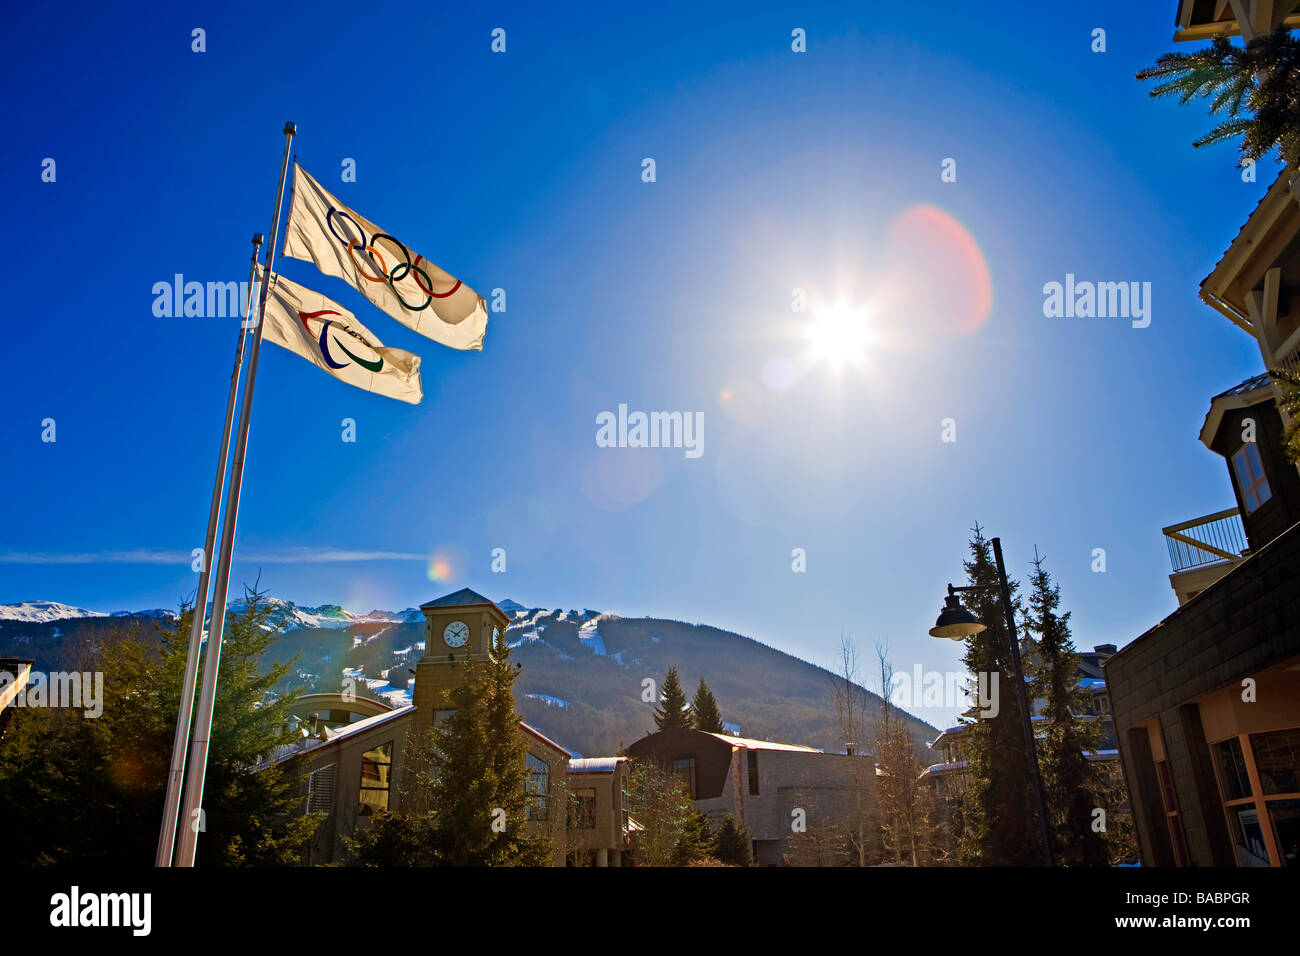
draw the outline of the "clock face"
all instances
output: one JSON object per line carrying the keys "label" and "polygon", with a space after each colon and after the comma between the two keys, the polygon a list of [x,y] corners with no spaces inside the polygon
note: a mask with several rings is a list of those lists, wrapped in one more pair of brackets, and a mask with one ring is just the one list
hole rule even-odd
{"label": "clock face", "polygon": [[445,627],[443,638],[448,647],[458,648],[462,646],[467,642],[469,635],[469,628],[463,621],[454,621]]}

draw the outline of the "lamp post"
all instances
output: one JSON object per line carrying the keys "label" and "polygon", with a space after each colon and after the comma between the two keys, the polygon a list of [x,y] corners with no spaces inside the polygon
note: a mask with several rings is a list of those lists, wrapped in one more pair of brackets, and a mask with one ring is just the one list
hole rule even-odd
{"label": "lamp post", "polygon": [[999,538],[993,537],[991,541],[995,557],[999,581],[996,585],[948,586],[948,596],[934,628],[929,631],[931,636],[961,641],[984,631],[987,626],[973,613],[961,605],[957,592],[976,592],[999,591],[1005,614],[1011,648],[1011,656],[1017,693],[1017,701],[1028,751],[1042,838],[1045,866],[1054,867],[1054,860],[1044,792],[1037,757],[1030,716],[1030,710],[1023,677],[1020,653],[1009,586]]}

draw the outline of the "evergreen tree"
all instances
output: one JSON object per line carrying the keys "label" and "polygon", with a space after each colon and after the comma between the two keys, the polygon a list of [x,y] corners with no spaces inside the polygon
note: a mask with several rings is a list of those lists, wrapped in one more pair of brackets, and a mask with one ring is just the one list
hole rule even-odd
{"label": "evergreen tree", "polygon": [[718,704],[711,690],[702,678],[692,701],[690,713],[695,730],[713,733],[725,733],[721,719]]}
{"label": "evergreen tree", "polygon": [[[160,641],[136,628],[110,636],[77,665],[79,671],[104,674],[102,713],[93,719],[66,707],[22,709],[0,749],[0,819],[7,821],[10,860],[29,864],[146,865],[154,859],[186,660],[192,608],[184,607],[175,626],[159,626]],[[271,692],[290,672],[294,661],[262,667],[278,635],[270,626],[262,593],[250,588],[243,611],[227,614],[203,798],[203,826],[196,861],[200,865],[287,865],[296,863],[322,815],[303,816],[293,777],[262,762],[296,737],[286,718],[297,692],[275,697]]]}
{"label": "evergreen tree", "polygon": [[509,650],[500,639],[489,661],[465,661],[466,680],[448,694],[449,704],[455,711],[435,727],[408,738],[401,812],[374,815],[370,827],[345,840],[353,866],[542,866],[550,863],[551,849],[549,838],[528,836],[525,824],[526,742],[520,733],[512,687],[519,671],[509,662]]}
{"label": "evergreen tree", "polygon": [[686,818],[683,832],[679,835],[673,856],[673,866],[686,866],[699,861],[709,860],[716,857],[717,845],[706,814],[698,810],[692,810]]}
{"label": "evergreen tree", "polygon": [[1209,111],[1227,117],[1192,145],[1200,147],[1241,135],[1243,139],[1240,149],[1243,161],[1261,161],[1276,147],[1292,170],[1300,166],[1300,42],[1281,24],[1273,33],[1255,38],[1241,47],[1222,34],[1213,38],[1209,47],[1189,52],[1171,52],[1158,57],[1156,65],[1138,72],[1137,80],[1162,80],[1151,92],[1152,97],[1177,96],[1182,105],[1193,99],[1209,99]]}
{"label": "evergreen tree", "polygon": [[686,696],[683,690],[675,667],[670,667],[665,678],[660,699],[661,707],[654,712],[655,728],[660,731],[690,729],[694,726],[692,716],[688,708]]}
{"label": "evergreen tree", "polygon": [[467,680],[448,694],[454,713],[434,729],[428,795],[435,815],[434,828],[440,859],[445,865],[545,865],[549,860],[549,842],[525,835],[525,808],[526,742],[520,733],[512,687],[519,671],[509,663],[509,649],[499,642],[492,659],[482,662],[467,662]]}
{"label": "evergreen tree", "polygon": [[1101,736],[1100,721],[1081,718],[1088,712],[1087,694],[1078,687],[1078,659],[1069,629],[1070,612],[1061,613],[1059,587],[1054,584],[1036,549],[1031,584],[1029,628],[1038,635],[1036,651],[1026,665],[1031,676],[1032,698],[1045,700],[1043,728],[1038,745],[1039,761],[1057,863],[1069,866],[1105,866],[1109,860],[1105,838],[1093,829],[1093,811],[1099,804],[1102,781],[1085,754],[1099,748]]}
{"label": "evergreen tree", "polygon": [[[996,701],[996,714],[964,716],[962,722],[969,726],[963,740],[969,783],[961,817],[963,832],[956,834],[961,862],[968,865],[1038,865],[1041,861],[1041,846],[1030,768],[1011,656],[1011,644],[998,586],[999,578],[991,546],[977,523],[970,541],[971,558],[964,565],[970,584],[992,589],[962,593],[964,603],[987,628],[966,640],[965,668],[978,680],[983,675],[990,696]],[[1010,581],[1013,612],[1019,612],[1018,583]]]}
{"label": "evergreen tree", "polygon": [[748,830],[739,824],[732,815],[728,814],[723,820],[716,835],[716,856],[719,861],[736,866],[753,866],[752,837]]}
{"label": "evergreen tree", "polygon": [[1281,391],[1281,399],[1277,404],[1286,424],[1283,439],[1284,452],[1289,460],[1294,464],[1300,465],[1300,375],[1288,368],[1278,368],[1270,370],[1270,375]]}

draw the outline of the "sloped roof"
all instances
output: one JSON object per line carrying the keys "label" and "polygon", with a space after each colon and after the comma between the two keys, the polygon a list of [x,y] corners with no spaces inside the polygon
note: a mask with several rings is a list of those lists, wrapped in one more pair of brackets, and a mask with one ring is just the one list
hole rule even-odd
{"label": "sloped roof", "polygon": [[709,735],[715,737],[733,746],[737,746],[755,750],[770,750],[818,753],[823,751],[808,746],[779,743],[768,741],[736,737],[728,735],[714,733]]}
{"label": "sloped roof", "polygon": [[[1242,321],[1225,311],[1222,299],[1254,251],[1267,237],[1280,215],[1290,210],[1295,200],[1290,188],[1291,168],[1285,165],[1240,228],[1210,272],[1199,285],[1201,299],[1240,325]],[[1242,304],[1238,302],[1231,305],[1249,322]]]}
{"label": "sloped roof", "polygon": [[563,754],[568,759],[572,759],[574,754],[543,734],[536,728],[521,720],[517,723],[520,729],[528,733],[556,751]]}
{"label": "sloped roof", "polygon": [[495,602],[468,588],[464,588],[421,605],[421,609],[427,608],[490,605],[495,606]]}
{"label": "sloped roof", "polygon": [[1199,436],[1201,442],[1213,452],[1213,443],[1225,414],[1232,409],[1248,407],[1272,399],[1271,382],[1270,375],[1266,372],[1248,379],[1213,397]]}
{"label": "sloped roof", "polygon": [[1241,383],[1214,396],[1212,400],[1247,394],[1270,384],[1270,377],[1267,371],[1247,379]]}

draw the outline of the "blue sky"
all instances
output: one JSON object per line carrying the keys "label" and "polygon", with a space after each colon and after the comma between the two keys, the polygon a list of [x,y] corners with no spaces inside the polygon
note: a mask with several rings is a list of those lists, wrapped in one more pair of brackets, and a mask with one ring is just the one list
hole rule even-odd
{"label": "blue sky", "polygon": [[[8,348],[1,433],[0,603],[44,598],[102,610],[174,605],[197,584],[187,554],[202,542],[233,347],[234,319],[154,317],[154,283],[245,279],[251,233],[268,232],[285,119],[299,124],[294,153],[328,190],[482,293],[505,288],[508,311],[491,316],[484,352],[449,351],[408,331],[305,262],[283,261],[282,273],[352,308],[386,344],[421,353],[425,401],[416,407],[358,392],[272,345],[262,353],[237,539],[235,577],[300,603],[401,609],[466,585],[497,599],[707,622],[831,666],[842,630],[864,647],[888,637],[898,671],[958,669],[960,646],[926,636],[976,520],[1003,540],[1012,573],[1024,579],[1036,545],[1059,580],[1078,646],[1129,642],[1175,607],[1160,527],[1232,505],[1224,464],[1196,441],[1210,396],[1261,370],[1253,340],[1197,300],[1197,287],[1277,172],[1242,183],[1233,146],[1191,149],[1209,122],[1201,107],[1151,101],[1132,75],[1172,46],[1174,3],[1016,4],[1002,14],[889,4],[575,6],[556,16],[521,4],[444,11],[421,5],[314,4],[310,16],[251,4],[83,12],[70,21],[32,7],[14,11],[0,45],[5,60],[2,180],[14,258],[5,285]],[[1151,282],[1152,320],[1045,318],[1042,286],[1069,273],[1088,280]],[[596,447],[596,415],[627,407],[704,413],[704,452]],[[792,289],[818,307],[841,301],[866,311],[873,338],[861,362],[810,359]],[[992,288],[992,309],[976,323],[961,281],[983,262]],[[415,555],[401,560],[302,561],[342,551]],[[506,29],[507,53],[489,51],[494,27]],[[956,159],[957,182],[940,182],[942,159]],[[790,51],[793,28],[807,31],[807,53]],[[1107,30],[1107,52],[1090,51],[1093,28]],[[206,53],[191,52],[192,28],[206,29]],[[357,182],[340,181],[343,159],[356,159]],[[940,421],[952,417],[958,441],[940,441]],[[40,441],[44,418],[56,419],[57,442]],[[807,572],[792,572],[792,548],[806,550]],[[341,441],[343,418],[357,421],[357,442]],[[1106,549],[1106,573],[1091,571],[1093,548]],[[43,158],[56,159],[56,182],[41,182]],[[489,570],[496,547],[506,549],[507,572]],[[655,158],[656,182],[641,181],[643,158]],[[957,708],[916,711],[941,723]],[[450,570],[431,581],[430,555]]]}

